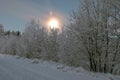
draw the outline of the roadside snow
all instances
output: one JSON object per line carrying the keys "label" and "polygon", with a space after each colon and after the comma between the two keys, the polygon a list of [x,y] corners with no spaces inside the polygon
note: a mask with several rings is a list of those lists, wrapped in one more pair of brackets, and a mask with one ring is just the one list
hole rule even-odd
{"label": "roadside snow", "polygon": [[0,80],[120,80],[120,77],[118,76],[114,76],[109,74],[105,74],[95,73],[89,72],[81,68],[74,68],[63,65],[59,63],[51,62],[40,60],[35,59],[33,60],[22,58],[20,58],[17,56],[4,55],[0,54]]}

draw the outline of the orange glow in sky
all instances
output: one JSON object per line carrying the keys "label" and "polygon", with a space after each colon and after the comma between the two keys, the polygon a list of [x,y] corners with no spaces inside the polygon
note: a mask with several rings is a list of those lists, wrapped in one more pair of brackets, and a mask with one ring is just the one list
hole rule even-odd
{"label": "orange glow in sky", "polygon": [[47,24],[48,30],[53,29],[57,29],[61,30],[61,28],[60,24],[61,24],[59,20],[60,19],[58,19],[54,17],[50,17],[52,18],[48,19]]}
{"label": "orange glow in sky", "polygon": [[59,28],[59,23],[57,19],[50,19],[49,23],[48,21],[48,26],[52,29]]}

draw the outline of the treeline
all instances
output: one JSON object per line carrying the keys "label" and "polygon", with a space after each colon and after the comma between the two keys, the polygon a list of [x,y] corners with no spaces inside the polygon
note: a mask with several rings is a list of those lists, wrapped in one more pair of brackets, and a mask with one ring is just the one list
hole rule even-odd
{"label": "treeline", "polygon": [[7,36],[11,35],[20,36],[21,34],[21,32],[19,31],[11,31],[7,30],[9,31],[0,31],[0,36]]}
{"label": "treeline", "polygon": [[81,2],[80,0],[80,5],[77,10],[73,11],[71,18],[70,24],[66,26],[62,26],[63,30],[59,32],[59,29],[53,29],[49,30],[44,27],[38,23],[34,20],[32,20],[21,35],[20,37],[15,36],[13,35],[0,37],[0,53],[17,55],[29,58],[36,58],[55,61],[64,63],[68,65],[77,67],[81,66],[88,70],[96,72],[100,72],[116,74],[120,74],[120,8],[119,3],[120,5],[120,0],[82,0]]}

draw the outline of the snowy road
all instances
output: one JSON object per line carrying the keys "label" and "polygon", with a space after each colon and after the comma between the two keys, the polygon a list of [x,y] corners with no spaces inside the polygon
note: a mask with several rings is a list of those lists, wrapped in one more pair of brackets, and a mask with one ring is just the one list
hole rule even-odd
{"label": "snowy road", "polygon": [[31,61],[27,59],[16,59],[16,57],[8,56],[0,55],[0,80],[109,80],[108,78],[104,78],[100,77],[99,78],[94,76],[95,77],[88,75],[90,74],[86,74],[82,73],[78,75],[79,74],[77,74],[66,72],[61,71],[57,69],[55,69],[55,67],[50,66],[50,64],[47,65],[47,62],[46,64],[42,63],[36,64],[31,63]]}
{"label": "snowy road", "polygon": [[49,67],[49,66],[42,65],[38,64],[33,64],[28,61],[24,60],[17,59],[13,57],[9,56],[10,57],[2,55],[1,57],[0,55],[0,80],[67,80],[71,79],[72,80],[79,80],[80,78],[80,77],[76,75],[70,74],[64,72],[60,72],[58,69],[58,71],[54,69],[50,68]]}

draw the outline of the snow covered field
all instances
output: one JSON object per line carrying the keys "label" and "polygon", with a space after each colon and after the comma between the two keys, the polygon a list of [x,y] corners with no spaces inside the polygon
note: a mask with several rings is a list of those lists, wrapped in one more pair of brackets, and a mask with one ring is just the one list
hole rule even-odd
{"label": "snow covered field", "polygon": [[[41,60],[32,60],[21,58],[19,58],[19,60],[17,56],[13,56],[5,55],[0,54],[0,80],[120,80],[120,77],[118,76],[116,76],[116,77],[109,74],[103,75],[105,74],[95,73],[90,72],[83,70],[85,69],[79,68],[78,69],[67,67],[66,65],[65,67],[60,64],[52,62],[43,61]],[[40,62],[37,64],[35,63]]]}

